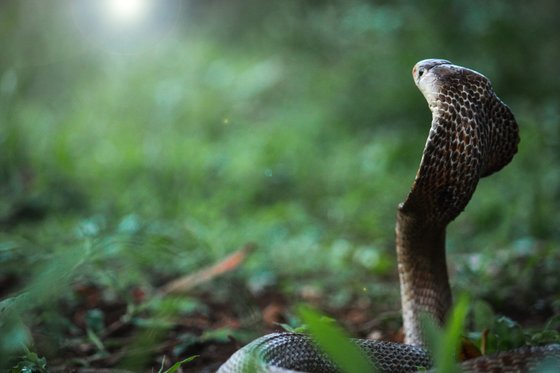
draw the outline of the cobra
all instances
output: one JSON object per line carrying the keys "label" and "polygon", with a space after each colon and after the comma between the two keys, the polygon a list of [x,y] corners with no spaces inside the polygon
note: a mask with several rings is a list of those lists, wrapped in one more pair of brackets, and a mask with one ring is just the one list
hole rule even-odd
{"label": "cobra", "polygon": [[[398,206],[396,224],[396,248],[401,294],[403,324],[405,344],[363,339],[352,340],[382,372],[412,372],[431,369],[430,353],[425,349],[420,319],[421,314],[429,314],[439,325],[444,322],[452,301],[446,264],[445,239],[447,225],[462,212],[471,198],[480,179],[500,170],[510,162],[516,152],[519,141],[518,125],[511,111],[495,94],[489,80],[480,73],[441,59],[428,59],[417,62],[412,71],[414,81],[426,100],[432,113],[432,123],[414,183],[405,201]],[[238,351],[219,369],[218,373],[265,372],[338,372],[337,367],[315,347],[310,337],[301,334],[277,333],[259,338]],[[560,344],[538,347],[527,347],[473,359],[460,364],[463,372],[532,372],[544,358],[551,358],[560,372]]]}

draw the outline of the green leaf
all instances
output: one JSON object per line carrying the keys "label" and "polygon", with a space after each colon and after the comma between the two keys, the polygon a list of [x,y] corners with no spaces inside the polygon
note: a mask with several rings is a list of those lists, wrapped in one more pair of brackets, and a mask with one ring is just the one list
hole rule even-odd
{"label": "green leaf", "polygon": [[284,330],[291,333],[303,333],[307,331],[307,327],[305,326],[293,327],[290,325],[286,323],[274,323],[274,324],[279,326]]}
{"label": "green leaf", "polygon": [[205,342],[211,341],[215,342],[224,343],[230,341],[230,337],[236,333],[230,328],[225,327],[223,328],[213,329],[204,331],[200,337],[200,341]]}
{"label": "green leaf", "polygon": [[502,351],[525,345],[526,339],[526,334],[517,322],[504,316],[500,316],[495,321],[492,331],[496,338],[496,349]]}
{"label": "green leaf", "polygon": [[309,307],[303,306],[299,308],[298,313],[308,327],[313,340],[317,343],[318,347],[328,355],[340,368],[343,372],[350,373],[369,373],[377,371],[359,349],[356,345],[352,343],[346,335],[342,328],[331,321],[327,322],[323,319],[321,314]]}
{"label": "green leaf", "polygon": [[87,336],[90,341],[94,344],[99,351],[104,352],[106,351],[103,343],[99,337],[97,335],[91,328],[87,328]]}
{"label": "green leaf", "polygon": [[167,370],[163,372],[161,367],[158,373],[173,373],[176,371],[184,364],[192,361],[198,357],[200,356],[198,355],[194,355],[192,356],[187,358],[181,361],[177,362]]}
{"label": "green leaf", "polygon": [[462,295],[454,307],[446,325],[445,329],[441,329],[430,316],[426,315],[422,316],[422,322],[427,344],[431,352],[434,363],[434,367],[437,372],[453,373],[460,371],[456,361],[458,351],[460,346],[463,329],[468,310],[469,301],[467,295]]}

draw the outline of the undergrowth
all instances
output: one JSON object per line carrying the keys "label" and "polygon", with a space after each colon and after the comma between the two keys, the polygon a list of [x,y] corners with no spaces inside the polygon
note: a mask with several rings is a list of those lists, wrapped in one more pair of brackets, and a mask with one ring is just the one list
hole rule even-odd
{"label": "undergrowth", "polygon": [[[410,68],[420,59],[437,56],[479,70],[492,80],[495,90],[512,109],[520,124],[522,142],[511,165],[482,182],[465,212],[449,227],[448,244],[454,291],[466,291],[492,307],[472,305],[481,318],[492,310],[510,319],[490,317],[472,330],[492,329],[523,344],[556,338],[557,321],[545,322],[560,312],[558,266],[560,176],[557,146],[560,141],[560,87],[555,68],[558,59],[556,2],[528,8],[524,1],[496,2],[485,8],[461,0],[443,8],[439,1],[386,4],[284,1],[271,4],[251,0],[182,4],[164,24],[170,27],[149,37],[135,38],[87,29],[96,22],[75,18],[91,14],[66,8],[67,4],[28,0],[0,4],[0,311],[0,370],[32,364],[38,372],[54,361],[58,368],[116,366],[130,354],[147,356],[137,369],[157,369],[166,355],[165,369],[209,346],[232,345],[230,334],[243,343],[264,332],[262,310],[272,298],[283,306],[277,321],[288,323],[297,318],[291,305],[305,300],[341,314],[353,306],[383,331],[399,329],[399,301],[394,243],[394,220],[396,205],[404,199],[413,180],[430,123],[430,113],[410,77]],[[208,267],[252,241],[258,246],[237,268],[201,284],[182,299],[155,296],[165,283]],[[488,335],[488,350],[510,347],[509,338]],[[209,364],[202,355],[188,364]],[[174,346],[161,345],[171,339]]]}

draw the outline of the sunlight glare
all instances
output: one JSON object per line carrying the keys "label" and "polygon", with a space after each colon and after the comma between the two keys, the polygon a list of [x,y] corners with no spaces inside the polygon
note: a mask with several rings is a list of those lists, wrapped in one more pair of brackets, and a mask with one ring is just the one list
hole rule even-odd
{"label": "sunlight glare", "polygon": [[105,0],[107,10],[114,22],[120,25],[130,25],[140,23],[148,14],[152,0]]}

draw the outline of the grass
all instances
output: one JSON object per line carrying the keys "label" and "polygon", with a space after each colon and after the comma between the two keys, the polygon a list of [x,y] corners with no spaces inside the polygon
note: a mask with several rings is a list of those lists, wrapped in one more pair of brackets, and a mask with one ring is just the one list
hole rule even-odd
{"label": "grass", "polygon": [[[421,6],[413,2],[373,5],[357,1],[346,4],[285,2],[268,7],[250,0],[232,5],[221,0],[210,6],[184,5],[170,31],[156,43],[135,45],[127,54],[85,32],[61,3],[51,7],[35,0],[6,3],[0,13],[0,146],[0,280],[7,288],[2,292],[1,335],[0,361],[12,362],[26,344],[51,360],[58,356],[46,346],[59,346],[70,332],[87,337],[60,309],[76,309],[82,303],[77,287],[94,285],[106,300],[123,300],[127,307],[135,308],[134,291],[155,292],[160,284],[215,262],[249,241],[260,247],[237,272],[202,287],[211,297],[194,294],[200,313],[211,300],[224,300],[242,321],[256,308],[252,300],[258,292],[274,289],[295,304],[307,293],[319,294],[323,306],[334,311],[360,302],[370,304],[371,314],[399,309],[393,242],[395,207],[405,196],[415,174],[431,115],[408,75],[412,64],[425,57],[444,57],[489,75],[499,95],[511,106],[521,125],[522,143],[513,163],[500,173],[482,181],[468,209],[449,229],[448,242],[455,290],[470,290],[472,298],[489,301],[495,310],[527,323],[542,325],[547,318],[560,312],[558,266],[559,216],[556,211],[560,181],[557,153],[560,85],[553,68],[557,56],[556,4],[543,4],[528,11],[524,2],[498,2],[485,9],[460,1],[444,8],[436,0]],[[159,308],[140,315],[158,320]],[[37,330],[49,343],[38,344]],[[255,324],[246,323],[253,334],[259,334]],[[392,320],[389,327],[396,329],[399,320]]]}
{"label": "grass", "polygon": [[300,307],[299,312],[309,331],[315,342],[326,355],[330,357],[335,364],[344,372],[350,372],[361,373],[372,372],[376,373],[377,371],[370,361],[366,358],[356,345],[351,342],[339,326],[322,320],[322,316],[316,311],[308,307]]}
{"label": "grass", "polygon": [[467,296],[461,296],[451,311],[445,329],[442,329],[426,316],[423,323],[425,330],[428,349],[433,352],[432,358],[434,362],[434,367],[437,372],[459,372],[461,371],[457,364],[458,356],[461,348],[462,338],[469,306],[469,301]]}

